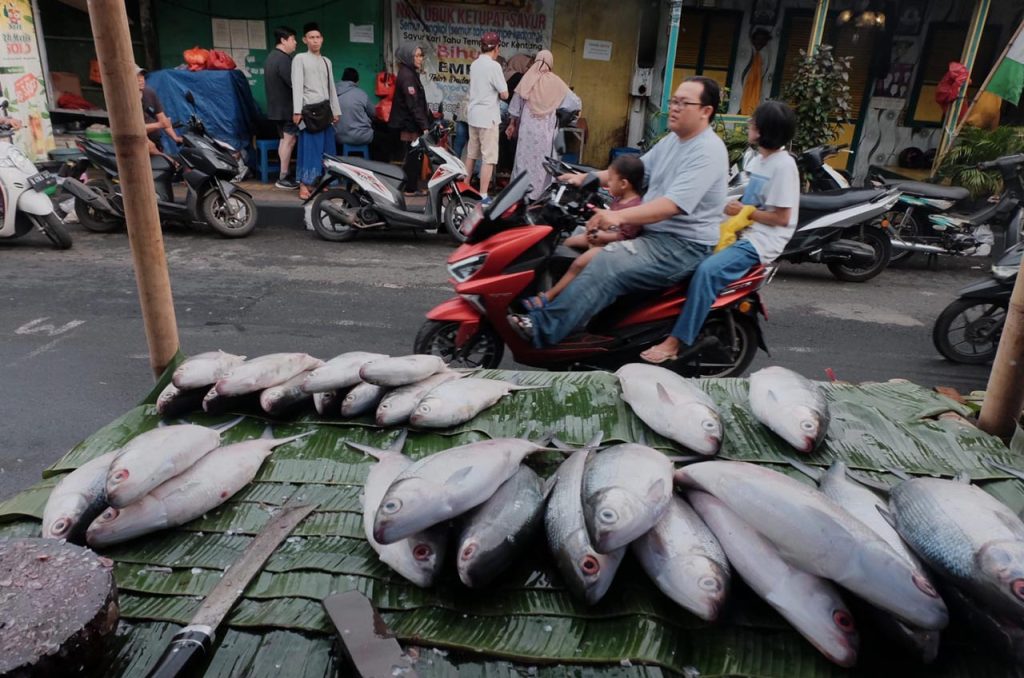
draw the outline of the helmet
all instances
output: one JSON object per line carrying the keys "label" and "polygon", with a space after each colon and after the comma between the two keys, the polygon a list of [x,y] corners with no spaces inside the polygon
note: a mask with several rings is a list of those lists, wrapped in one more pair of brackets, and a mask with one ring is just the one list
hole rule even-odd
{"label": "helmet", "polygon": [[484,51],[489,51],[500,45],[500,39],[497,33],[493,31],[489,31],[484,33],[481,39],[481,46]]}

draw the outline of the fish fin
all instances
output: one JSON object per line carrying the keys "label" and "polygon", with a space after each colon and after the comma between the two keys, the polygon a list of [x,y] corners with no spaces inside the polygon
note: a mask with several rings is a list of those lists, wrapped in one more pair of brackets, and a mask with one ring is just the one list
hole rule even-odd
{"label": "fish fin", "polygon": [[647,435],[646,430],[641,429],[638,434],[636,444],[648,446],[648,439]]}
{"label": "fish fin", "polygon": [[823,474],[821,470],[794,459],[788,459],[787,461],[791,466],[816,482],[820,481]]}
{"label": "fish fin", "polygon": [[892,487],[884,482],[859,473],[855,473],[851,470],[847,469],[846,476],[852,480],[871,489],[886,493],[891,492]]}
{"label": "fish fin", "polygon": [[963,484],[971,484],[972,479],[970,474],[964,470],[959,470],[954,476],[952,481]]}
{"label": "fish fin", "polygon": [[211,429],[218,431],[218,433],[222,434],[241,423],[246,417],[242,415],[226,422],[210,426]]}
{"label": "fish fin", "polygon": [[708,458],[704,455],[667,455],[667,457],[671,462],[681,464],[687,464],[697,462]]}
{"label": "fish fin", "polygon": [[273,424],[267,424],[261,433],[260,438],[263,439],[274,439],[273,430]]}
{"label": "fish fin", "polygon": [[889,509],[881,506],[876,506],[877,510],[883,519],[894,529],[896,529],[896,523],[895,519],[893,515]]}
{"label": "fish fin", "polygon": [[386,450],[350,441],[346,441],[347,445],[379,460],[389,450]]}
{"label": "fish fin", "polygon": [[908,480],[912,477],[905,471],[895,467],[887,466],[882,468],[886,471],[896,476],[902,480]]}
{"label": "fish fin", "polygon": [[549,429],[540,435],[535,441],[530,441],[539,447],[545,447],[549,444],[554,444],[555,439],[555,433],[554,429]]}
{"label": "fish fin", "polygon": [[656,389],[659,399],[666,404],[673,406],[676,404],[673,398],[659,381],[656,385]]}
{"label": "fish fin", "polygon": [[986,460],[985,462],[988,466],[1001,471],[1019,479],[1024,480],[1024,472],[1012,466],[992,460]]}
{"label": "fish fin", "polygon": [[603,431],[599,431],[592,436],[592,438],[583,446],[587,449],[592,450],[596,450],[599,446],[602,441],[604,435]]}
{"label": "fish fin", "polygon": [[509,391],[540,390],[550,388],[550,385],[519,385],[509,381]]}
{"label": "fish fin", "polygon": [[[648,489],[648,493],[646,498],[649,502],[654,503],[658,501],[665,493],[665,482],[663,478],[659,478],[652,482]],[[671,487],[668,492],[671,493]]]}
{"label": "fish fin", "polygon": [[273,447],[277,447],[284,444],[303,438],[313,435],[316,431],[308,431],[303,433],[285,437],[273,440]]}
{"label": "fish fin", "polygon": [[387,451],[401,453],[402,451],[408,435],[408,429],[403,428],[393,442],[388,446]]}
{"label": "fish fin", "polygon": [[461,483],[472,471],[474,467],[472,466],[467,466],[458,470],[446,479],[445,485],[455,485]]}

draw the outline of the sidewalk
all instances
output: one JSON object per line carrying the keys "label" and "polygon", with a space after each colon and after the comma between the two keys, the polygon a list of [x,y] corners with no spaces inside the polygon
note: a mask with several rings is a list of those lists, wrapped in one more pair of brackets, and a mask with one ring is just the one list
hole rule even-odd
{"label": "sidewalk", "polygon": [[[265,184],[257,180],[247,180],[237,184],[244,190],[250,193],[253,197],[258,209],[257,227],[276,226],[285,225],[301,229],[305,229],[305,219],[304,212],[306,205],[299,198],[299,191],[276,188],[273,183]],[[426,205],[426,197],[406,198],[407,207],[423,211]]]}

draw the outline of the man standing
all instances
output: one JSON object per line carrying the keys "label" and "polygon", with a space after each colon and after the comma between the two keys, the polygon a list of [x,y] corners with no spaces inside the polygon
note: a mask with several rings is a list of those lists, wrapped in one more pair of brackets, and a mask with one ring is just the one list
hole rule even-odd
{"label": "man standing", "polygon": [[356,69],[348,67],[343,70],[342,80],[336,84],[338,100],[340,111],[340,120],[335,124],[336,140],[337,144],[360,145],[371,144],[374,135],[371,121],[375,113],[374,108],[369,101],[368,94],[358,87],[359,75]]}
{"label": "man standing", "polygon": [[274,29],[275,48],[271,50],[265,61],[264,74],[268,119],[276,123],[280,140],[278,150],[280,162],[280,178],[274,185],[279,188],[294,190],[300,185],[291,177],[290,170],[291,157],[296,144],[298,129],[292,118],[292,91],[291,66],[292,56],[297,48],[296,31],[288,27],[280,26]]}
{"label": "man standing", "polygon": [[[299,134],[297,172],[300,185],[300,200],[308,200],[323,171],[323,155],[336,153],[336,148],[333,125],[341,118],[331,61],[321,54],[324,37],[317,22],[308,22],[303,27],[303,41],[308,50],[296,56],[292,62],[292,75],[293,89],[292,100],[293,122],[298,126],[302,123]],[[307,106],[317,110],[325,124],[322,129],[312,128],[304,110]]]}
{"label": "man standing", "polygon": [[165,113],[162,103],[154,90],[147,86],[145,80],[146,70],[136,65],[137,80],[141,95],[142,104],[146,133],[149,140],[149,149],[151,154],[160,154],[163,150],[160,132],[165,131],[175,143],[181,144],[182,140],[173,127],[172,123]]}
{"label": "man standing", "polygon": [[481,38],[481,53],[471,66],[467,120],[469,127],[469,138],[467,156],[467,176],[473,176],[475,160],[483,160],[480,172],[480,190],[485,205],[490,202],[488,192],[494,168],[498,160],[498,138],[501,116],[498,99],[508,100],[508,91],[502,67],[498,62],[499,38],[496,32],[486,32]]}

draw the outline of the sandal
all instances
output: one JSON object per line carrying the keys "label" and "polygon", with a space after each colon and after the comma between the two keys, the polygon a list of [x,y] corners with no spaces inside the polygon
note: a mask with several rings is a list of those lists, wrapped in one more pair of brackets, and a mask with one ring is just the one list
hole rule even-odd
{"label": "sandal", "polygon": [[510,314],[506,317],[511,328],[519,337],[525,341],[532,343],[534,335],[534,328],[532,320],[528,315]]}
{"label": "sandal", "polygon": [[523,300],[523,306],[530,311],[543,309],[550,303],[546,293],[542,292],[534,296]]}
{"label": "sandal", "polygon": [[640,358],[648,363],[658,365],[668,362],[674,361],[678,359],[678,354],[671,354],[652,347],[644,352],[640,353]]}

